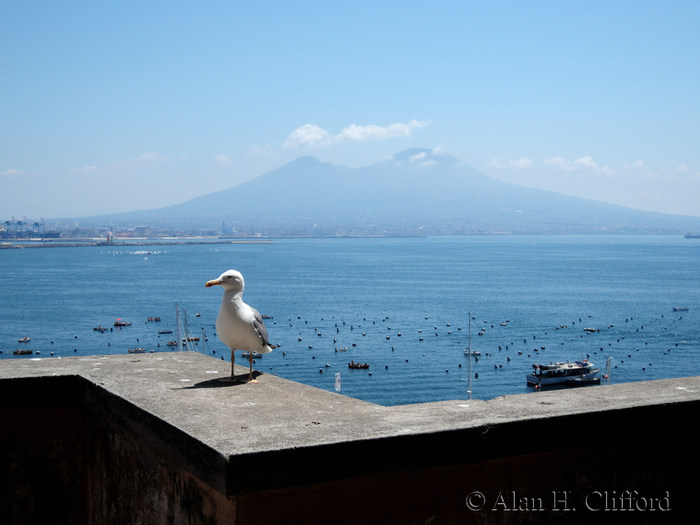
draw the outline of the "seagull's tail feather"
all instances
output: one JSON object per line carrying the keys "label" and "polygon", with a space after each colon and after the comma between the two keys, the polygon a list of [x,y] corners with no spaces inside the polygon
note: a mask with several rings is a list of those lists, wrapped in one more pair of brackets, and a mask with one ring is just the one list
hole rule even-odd
{"label": "seagull's tail feather", "polygon": [[272,350],[277,348],[277,346],[275,345],[270,344],[265,346],[260,350],[258,351],[261,353],[270,353]]}

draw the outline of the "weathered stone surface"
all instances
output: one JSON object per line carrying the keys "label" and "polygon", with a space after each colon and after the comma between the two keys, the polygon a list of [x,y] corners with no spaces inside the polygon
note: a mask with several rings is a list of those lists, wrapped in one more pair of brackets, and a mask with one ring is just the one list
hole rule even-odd
{"label": "weathered stone surface", "polygon": [[[428,520],[495,523],[552,518],[552,508],[533,514],[506,512],[503,508],[469,511],[464,500],[472,491],[482,491],[491,506],[502,491],[517,491],[524,497],[550,499],[555,491],[570,491],[581,507],[584,496],[595,490],[636,490],[651,497],[670,490],[677,519],[687,510],[698,483],[681,482],[685,469],[700,467],[695,419],[700,403],[700,377],[695,377],[508,396],[488,401],[462,400],[393,407],[382,407],[264,374],[258,375],[258,384],[233,384],[216,381],[229,374],[231,364],[195,353],[177,352],[140,355],[0,360],[0,393],[6,401],[0,421],[2,449],[10,451],[0,463],[5,476],[0,487],[0,522],[33,523],[49,502],[66,522],[194,523],[369,522],[417,523]],[[565,515],[573,523],[614,515],[580,511]],[[627,514],[644,520],[651,514]]]}

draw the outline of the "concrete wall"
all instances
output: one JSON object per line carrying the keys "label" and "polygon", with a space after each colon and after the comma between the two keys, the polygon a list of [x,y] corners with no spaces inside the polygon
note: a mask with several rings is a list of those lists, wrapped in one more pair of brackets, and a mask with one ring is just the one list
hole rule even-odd
{"label": "concrete wall", "polygon": [[231,386],[195,375],[219,365],[215,360],[187,352],[135,358],[113,356],[82,360],[4,361],[0,363],[0,450],[0,523],[241,523],[625,523],[673,523],[696,522],[695,499],[698,490],[700,377],[512,396],[490,401],[450,402],[383,408],[261,374],[258,385]]}

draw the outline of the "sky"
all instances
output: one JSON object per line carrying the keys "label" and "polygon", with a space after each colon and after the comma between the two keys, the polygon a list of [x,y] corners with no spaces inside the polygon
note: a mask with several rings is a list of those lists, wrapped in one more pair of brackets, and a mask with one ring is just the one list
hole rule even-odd
{"label": "sky", "polygon": [[700,1],[424,1],[168,2],[48,2],[0,0],[0,219],[77,217],[163,207],[240,184],[304,155],[351,167],[372,165],[410,147],[433,148],[500,180],[647,210],[700,217]]}

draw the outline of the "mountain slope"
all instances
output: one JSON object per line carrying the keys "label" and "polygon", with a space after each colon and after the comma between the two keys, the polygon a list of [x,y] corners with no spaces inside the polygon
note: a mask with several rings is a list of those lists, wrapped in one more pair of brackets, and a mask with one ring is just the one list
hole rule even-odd
{"label": "mountain slope", "polygon": [[229,189],[198,197],[181,204],[160,209],[109,217],[114,223],[129,218],[155,225],[173,221],[195,223],[212,227],[219,226],[222,220],[237,228],[251,228],[271,234],[311,232],[330,234],[351,231],[373,233],[383,232],[468,233],[503,231],[521,233],[592,233],[605,231],[623,233],[683,233],[687,230],[700,228],[700,218],[679,216],[635,210],[619,206],[506,183],[488,176],[460,163],[453,156],[433,154],[432,150],[415,148],[394,155],[391,159],[373,165],[354,169],[321,162],[312,157],[301,157],[275,170]]}

